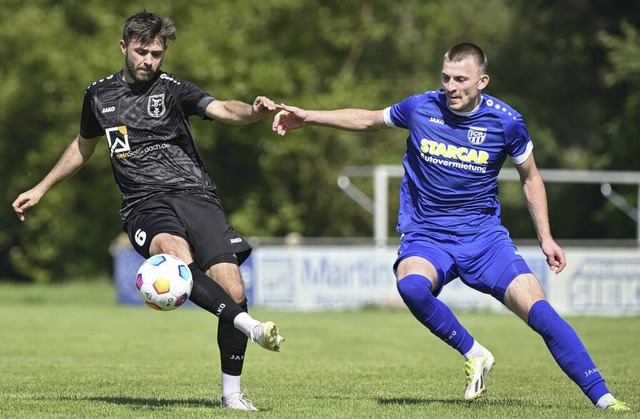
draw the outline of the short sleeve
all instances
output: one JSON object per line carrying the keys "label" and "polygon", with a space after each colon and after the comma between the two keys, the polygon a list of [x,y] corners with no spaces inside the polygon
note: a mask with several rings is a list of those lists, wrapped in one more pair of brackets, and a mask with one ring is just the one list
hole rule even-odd
{"label": "short sleeve", "polygon": [[105,134],[102,127],[99,123],[95,115],[93,107],[93,95],[91,89],[87,89],[84,96],[80,126],[80,135],[85,138],[94,138]]}
{"label": "short sleeve", "polygon": [[408,97],[402,101],[393,105],[389,108],[385,109],[385,122],[388,126],[408,129],[410,125],[413,112],[420,103],[421,103],[423,95],[415,95]]}
{"label": "short sleeve", "polygon": [[514,164],[522,164],[529,156],[533,149],[533,144],[523,119],[518,115],[505,129],[507,153]]}
{"label": "short sleeve", "polygon": [[172,87],[178,90],[177,95],[180,105],[185,116],[187,117],[196,115],[202,119],[208,119],[205,112],[208,105],[214,100],[215,100],[213,96],[205,92],[200,88],[194,84],[186,81],[181,80],[180,83],[173,86]]}

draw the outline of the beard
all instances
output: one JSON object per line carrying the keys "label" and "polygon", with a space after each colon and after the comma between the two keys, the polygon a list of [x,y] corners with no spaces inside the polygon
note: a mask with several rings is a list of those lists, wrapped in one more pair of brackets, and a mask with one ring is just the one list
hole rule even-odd
{"label": "beard", "polygon": [[158,72],[161,65],[161,61],[158,65],[156,69],[152,69],[145,66],[141,67],[136,67],[135,63],[127,56],[125,59],[125,64],[128,74],[133,78],[135,83],[145,83],[153,79]]}

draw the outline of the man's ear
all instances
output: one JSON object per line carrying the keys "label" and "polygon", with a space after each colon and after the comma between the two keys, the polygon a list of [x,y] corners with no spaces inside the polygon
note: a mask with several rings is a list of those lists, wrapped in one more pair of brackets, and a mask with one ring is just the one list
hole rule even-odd
{"label": "man's ear", "polygon": [[485,74],[483,74],[480,78],[478,82],[478,88],[479,90],[483,90],[489,83],[489,79],[490,81],[489,75]]}
{"label": "man's ear", "polygon": [[121,52],[124,54],[126,54],[126,48],[127,46],[124,40],[120,40],[120,44]]}

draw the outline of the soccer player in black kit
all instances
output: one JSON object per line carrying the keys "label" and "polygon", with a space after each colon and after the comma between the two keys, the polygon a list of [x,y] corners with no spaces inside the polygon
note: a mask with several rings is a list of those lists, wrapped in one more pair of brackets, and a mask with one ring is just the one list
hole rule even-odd
{"label": "soccer player in black kit", "polygon": [[187,263],[192,271],[194,284],[190,298],[195,304],[219,317],[217,335],[222,373],[222,394],[221,406],[241,410],[257,410],[241,391],[240,380],[248,339],[271,351],[278,351],[282,339],[277,324],[254,320],[248,313],[244,286],[238,266],[250,255],[251,247],[229,224],[213,183],[198,153],[188,120],[190,116],[232,124],[247,124],[260,120],[279,107],[267,97],[258,96],[252,105],[234,100],[218,100],[191,83],[160,71],[168,40],[176,40],[175,27],[172,20],[142,10],[126,20],[120,45],[125,61],[125,68],[95,82],[85,91],[80,131],[48,174],[33,188],[19,195],[13,203],[13,209],[23,222],[26,210],[37,204],[48,190],[83,167],[93,154],[101,137],[105,135],[115,179],[122,193],[121,216],[124,228],[135,250],[145,258],[161,253],[173,254]]}

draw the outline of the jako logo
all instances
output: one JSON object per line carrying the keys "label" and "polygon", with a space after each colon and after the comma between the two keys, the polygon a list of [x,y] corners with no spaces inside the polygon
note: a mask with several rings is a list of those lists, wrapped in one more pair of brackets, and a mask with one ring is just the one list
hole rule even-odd
{"label": "jako logo", "polygon": [[103,114],[107,113],[114,112],[116,108],[114,107],[116,106],[112,106],[110,107],[106,107],[102,109],[101,113]]}
{"label": "jako logo", "polygon": [[443,125],[444,124],[444,120],[432,116],[431,118],[430,116],[429,122],[435,123]]}
{"label": "jako logo", "polygon": [[231,240],[230,238],[230,243],[234,244],[243,242],[241,238],[232,238]]}

